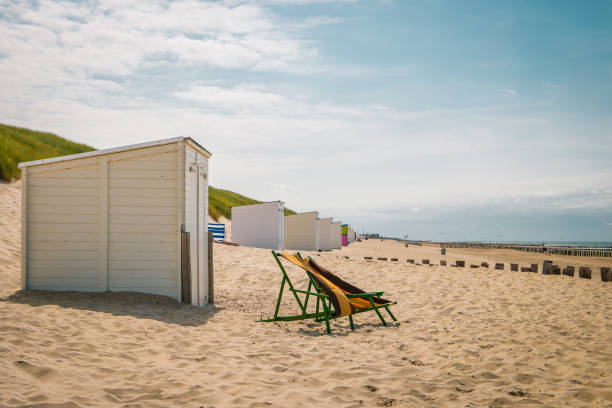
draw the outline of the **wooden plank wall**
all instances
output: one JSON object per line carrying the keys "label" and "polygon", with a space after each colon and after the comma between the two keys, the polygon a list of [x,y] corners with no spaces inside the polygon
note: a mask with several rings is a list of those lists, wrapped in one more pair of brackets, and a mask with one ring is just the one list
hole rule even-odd
{"label": "wooden plank wall", "polygon": [[109,164],[109,208],[108,289],[114,291],[135,291],[158,294],[176,298],[179,292],[177,274],[177,266],[180,262],[177,242],[180,231],[177,222],[178,182],[176,144],[172,144],[151,148],[150,154],[124,158],[120,160],[111,160]]}
{"label": "wooden plank wall", "polygon": [[98,162],[90,160],[77,167],[73,162],[72,167],[55,165],[33,167],[27,169],[27,198],[24,204],[27,220],[24,230],[26,235],[26,258],[25,285],[27,289],[95,291],[102,290],[101,283],[98,279],[100,215],[100,170]]}

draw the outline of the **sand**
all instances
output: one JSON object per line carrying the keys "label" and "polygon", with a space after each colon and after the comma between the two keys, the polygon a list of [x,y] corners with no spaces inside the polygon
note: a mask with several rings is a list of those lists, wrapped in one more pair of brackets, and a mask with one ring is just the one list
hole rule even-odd
{"label": "sand", "polygon": [[[385,296],[400,303],[393,308],[399,322],[384,328],[372,312],[356,316],[356,332],[351,332],[346,318],[333,322],[333,335],[325,335],[324,325],[310,321],[283,323],[260,323],[255,320],[272,314],[281,276],[268,250],[214,244],[216,303],[201,310],[160,296],[126,293],[87,294],[14,291],[19,281],[18,186],[2,185],[0,271],[4,293],[0,298],[0,407],[68,407],[91,406],[120,407],[375,407],[585,406],[612,407],[612,319],[610,311],[612,284],[592,280],[528,273],[406,264],[405,258],[429,256],[437,265],[436,248],[404,247],[400,243],[373,241],[357,243],[348,248],[313,255],[321,263],[366,290],[386,290]],[[402,263],[362,260],[365,255],[401,257]],[[303,281],[303,274],[291,266],[288,271],[296,284]],[[296,307],[289,301],[281,305],[287,312]]]}
{"label": "sand", "polygon": [[21,217],[21,182],[8,184],[0,181],[0,295],[5,295],[15,290],[20,287],[21,225],[20,221]]}

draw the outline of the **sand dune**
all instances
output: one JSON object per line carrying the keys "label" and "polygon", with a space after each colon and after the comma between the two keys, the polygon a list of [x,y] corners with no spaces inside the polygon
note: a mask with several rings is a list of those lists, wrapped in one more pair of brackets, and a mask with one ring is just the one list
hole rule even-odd
{"label": "sand dune", "polygon": [[13,291],[20,287],[20,272],[21,222],[21,209],[20,205],[21,201],[21,182],[9,184],[0,181],[0,296]]}
{"label": "sand dune", "polygon": [[[357,243],[348,248],[322,253],[306,253],[365,290],[386,290],[385,297],[400,301],[393,311],[400,321],[384,328],[372,312],[356,316],[357,331],[351,332],[346,318],[332,323],[333,336],[324,334],[324,325],[315,322],[261,323],[255,320],[272,314],[281,276],[268,250],[215,245],[216,305],[202,309],[178,304],[167,298],[144,294],[122,293],[87,294],[83,293],[14,292],[19,283],[18,186],[1,186],[0,274],[3,290],[0,300],[0,407],[69,407],[92,406],[127,407],[316,407],[321,406],[356,407],[389,406],[405,407],[504,406],[612,406],[612,318],[610,312],[612,285],[593,280],[494,270],[408,265],[404,258],[435,254],[436,248],[405,248],[400,243],[373,241]],[[403,257],[403,263],[365,262],[364,255]],[[296,284],[304,281],[303,273],[290,266],[289,271]],[[281,306],[287,311],[296,308],[289,300]]]}

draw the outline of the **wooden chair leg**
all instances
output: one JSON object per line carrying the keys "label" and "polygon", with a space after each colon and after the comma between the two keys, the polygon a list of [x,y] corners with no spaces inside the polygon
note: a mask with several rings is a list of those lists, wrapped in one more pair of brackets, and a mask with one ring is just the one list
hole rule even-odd
{"label": "wooden chair leg", "polygon": [[321,301],[323,308],[325,316],[326,328],[328,334],[331,334],[331,329],[329,319],[330,313],[331,315],[330,310],[328,307],[325,299],[322,299]]}
{"label": "wooden chair leg", "polygon": [[370,302],[375,311],[380,319],[384,326],[388,326],[388,325],[379,311],[376,307],[371,298],[370,297]]}
{"label": "wooden chair leg", "polygon": [[393,321],[397,321],[397,320],[390,310],[388,306],[384,308],[386,309],[386,310],[390,316],[393,320]]}
{"label": "wooden chair leg", "polygon": [[286,278],[284,277],[283,277],[279,293],[275,309],[274,317],[275,319],[278,315],[279,310],[282,298],[283,291],[285,283]]}

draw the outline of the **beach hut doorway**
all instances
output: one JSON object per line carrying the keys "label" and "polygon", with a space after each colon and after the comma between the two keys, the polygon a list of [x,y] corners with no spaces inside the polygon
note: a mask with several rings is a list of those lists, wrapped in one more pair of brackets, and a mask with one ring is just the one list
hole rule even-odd
{"label": "beach hut doorway", "polygon": [[190,212],[190,217],[186,218],[191,221],[186,227],[190,235],[190,247],[191,299],[192,303],[198,306],[202,306],[207,303],[208,283],[208,274],[204,272],[207,261],[207,213],[202,210],[207,202],[206,169],[201,156],[198,152],[193,152],[195,157],[188,157],[193,160],[190,164],[189,174],[186,185],[190,187],[186,191],[186,206]]}

